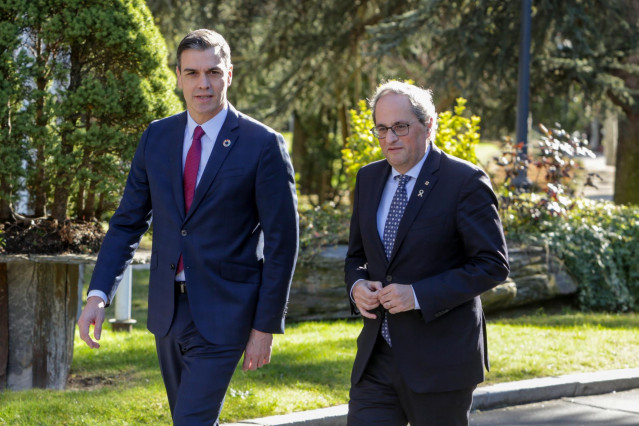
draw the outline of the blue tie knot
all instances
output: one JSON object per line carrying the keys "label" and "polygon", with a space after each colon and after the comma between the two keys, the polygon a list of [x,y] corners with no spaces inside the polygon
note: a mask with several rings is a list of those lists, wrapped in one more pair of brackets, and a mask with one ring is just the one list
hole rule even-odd
{"label": "blue tie knot", "polygon": [[398,182],[398,186],[402,187],[406,185],[411,178],[411,176],[407,175],[397,175],[393,178],[396,179]]}

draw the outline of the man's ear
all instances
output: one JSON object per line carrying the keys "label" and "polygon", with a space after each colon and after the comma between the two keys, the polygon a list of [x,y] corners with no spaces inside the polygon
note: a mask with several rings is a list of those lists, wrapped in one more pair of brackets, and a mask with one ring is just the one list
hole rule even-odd
{"label": "man's ear", "polygon": [[182,89],[181,78],[181,73],[179,67],[176,66],[177,84],[179,89]]}
{"label": "man's ear", "polygon": [[231,86],[232,82],[233,70],[233,66],[232,63],[229,67],[228,74],[227,78],[228,86]]}

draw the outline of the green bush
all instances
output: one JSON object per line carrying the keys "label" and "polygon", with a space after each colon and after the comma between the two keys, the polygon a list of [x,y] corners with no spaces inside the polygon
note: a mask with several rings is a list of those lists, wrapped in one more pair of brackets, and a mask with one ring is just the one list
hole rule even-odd
{"label": "green bush", "polygon": [[[524,216],[512,211],[506,213],[502,216],[509,240],[547,246],[563,260],[569,272],[578,284],[578,301],[580,309],[585,310],[626,312],[639,310],[639,207],[633,206],[616,205],[612,203],[582,199],[576,199],[567,203],[565,213],[557,216],[548,210],[538,209],[538,217]],[[532,208],[536,202],[535,197],[520,197],[518,204]]]}

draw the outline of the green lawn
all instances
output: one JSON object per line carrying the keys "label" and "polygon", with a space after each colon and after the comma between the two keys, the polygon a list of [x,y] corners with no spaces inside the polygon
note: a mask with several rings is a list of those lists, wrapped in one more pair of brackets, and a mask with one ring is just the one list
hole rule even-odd
{"label": "green lawn", "polygon": [[[133,316],[140,322],[132,333],[114,333],[107,327],[103,333],[100,349],[93,351],[88,349],[76,334],[74,357],[69,388],[64,391],[35,390],[18,392],[6,391],[0,393],[0,424],[23,425],[67,424],[71,425],[98,424],[170,424],[169,411],[156,359],[153,336],[144,329],[148,271],[134,271]],[[585,314],[567,310],[557,314],[546,314],[542,311],[533,311],[513,317],[504,316],[489,318],[488,333],[492,368],[484,385],[507,381],[606,369],[637,367],[639,358],[639,314]],[[355,352],[355,340],[361,326],[359,319],[338,321],[289,324],[285,336],[275,336],[272,363],[256,372],[236,371],[229,390],[222,417],[227,422],[347,403],[350,371]]]}

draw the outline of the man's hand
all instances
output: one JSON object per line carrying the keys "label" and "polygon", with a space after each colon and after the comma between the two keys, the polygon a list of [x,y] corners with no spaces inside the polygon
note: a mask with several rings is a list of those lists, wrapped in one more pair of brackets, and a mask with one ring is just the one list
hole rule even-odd
{"label": "man's hand", "polygon": [[381,290],[378,295],[379,297],[379,302],[387,309],[389,313],[394,314],[415,309],[414,293],[411,285],[393,283],[388,285]]}
{"label": "man's hand", "polygon": [[370,319],[374,319],[378,316],[367,311],[375,309],[380,305],[378,293],[383,287],[381,282],[377,281],[360,280],[352,287],[352,296],[355,303],[362,316]]}
{"label": "man's hand", "polygon": [[250,370],[255,370],[265,365],[270,363],[272,347],[273,335],[270,333],[266,333],[253,329],[252,328],[244,354],[244,358],[242,368],[243,371]]}
{"label": "man's hand", "polygon": [[96,341],[92,340],[89,334],[90,325],[94,325],[94,336],[96,340],[100,340],[102,326],[105,316],[105,303],[101,297],[93,296],[88,298],[85,306],[78,321],[79,333],[82,340],[92,349],[99,348],[100,346]]}

